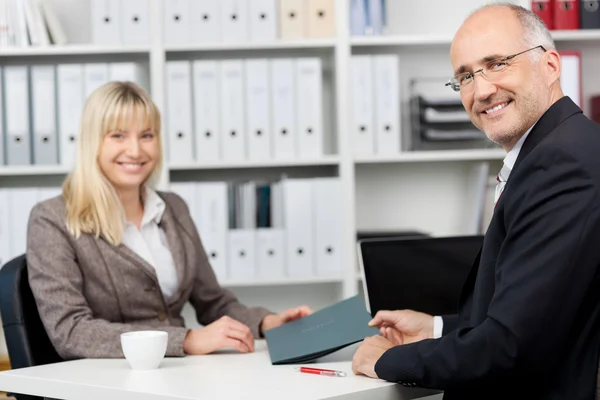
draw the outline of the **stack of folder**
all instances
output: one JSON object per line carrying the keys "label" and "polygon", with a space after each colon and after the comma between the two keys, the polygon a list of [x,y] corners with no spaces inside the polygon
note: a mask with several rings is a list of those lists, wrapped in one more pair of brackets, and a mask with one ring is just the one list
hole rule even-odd
{"label": "stack of folder", "polygon": [[355,155],[384,154],[395,154],[401,152],[401,122],[399,68],[399,56],[392,54],[371,55],[355,55],[351,57],[350,69],[351,83],[350,91],[351,101],[351,123],[353,147]]}
{"label": "stack of folder", "polygon": [[30,213],[34,206],[39,202],[59,195],[62,190],[58,187],[21,187],[17,188],[0,188],[0,267],[11,259],[24,253],[26,249],[26,245],[27,227]]}
{"label": "stack of folder", "polygon": [[600,4],[599,0],[531,0],[531,8],[542,20],[550,30],[568,30],[591,29],[600,29]]}
{"label": "stack of folder", "polygon": [[170,0],[165,2],[164,22],[165,42],[169,47],[197,43],[219,43],[270,42],[278,40],[293,40],[309,38],[326,38],[335,36],[335,0],[185,0]]}
{"label": "stack of folder", "polygon": [[168,61],[166,69],[166,141],[168,145],[168,158],[171,164],[184,164],[220,161],[230,161],[317,158],[331,150],[324,133],[323,112],[323,75],[321,58],[292,58],[272,59]]}
{"label": "stack of folder", "polygon": [[131,62],[113,63],[73,64],[57,64],[15,65],[0,67],[0,92],[5,104],[0,101],[0,165],[18,166],[25,165],[61,165],[71,168],[75,159],[76,141],[84,102],[91,92],[106,82],[115,80],[136,82],[143,86],[148,87],[147,73],[141,65]]}
{"label": "stack of folder", "polygon": [[170,187],[172,191],[180,195],[187,203],[211,263],[219,279],[235,281],[275,280],[285,278],[340,277],[343,269],[341,238],[342,234],[341,183],[339,178],[305,178],[301,179],[284,179],[274,182],[259,181],[233,182],[173,182]]}

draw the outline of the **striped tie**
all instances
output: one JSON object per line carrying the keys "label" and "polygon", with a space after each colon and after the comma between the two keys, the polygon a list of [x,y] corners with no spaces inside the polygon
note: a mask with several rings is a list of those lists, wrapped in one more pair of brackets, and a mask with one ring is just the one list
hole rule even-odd
{"label": "striped tie", "polygon": [[511,172],[510,168],[504,164],[502,169],[501,170],[498,174],[496,180],[497,180],[497,184],[495,190],[495,204],[497,203],[504,189],[506,183]]}

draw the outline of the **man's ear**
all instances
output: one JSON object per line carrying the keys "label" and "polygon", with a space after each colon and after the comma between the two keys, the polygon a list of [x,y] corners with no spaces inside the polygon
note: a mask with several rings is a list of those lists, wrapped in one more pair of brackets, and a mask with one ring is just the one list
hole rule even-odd
{"label": "man's ear", "polygon": [[548,86],[552,85],[559,80],[561,74],[562,68],[561,57],[559,53],[555,50],[547,50],[543,57],[542,61],[542,65],[543,71],[547,81]]}

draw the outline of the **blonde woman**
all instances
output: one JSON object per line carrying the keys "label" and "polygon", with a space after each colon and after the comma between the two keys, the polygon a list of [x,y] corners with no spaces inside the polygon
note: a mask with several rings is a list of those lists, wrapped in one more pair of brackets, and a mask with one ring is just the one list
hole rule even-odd
{"label": "blonde woman", "polygon": [[[75,168],[64,182],[62,196],[39,203],[32,211],[28,227],[27,254],[29,279],[42,321],[57,352],[65,359],[123,357],[119,335],[126,331],[153,329],[166,331],[169,335],[167,356],[210,353],[222,348],[234,348],[244,353],[254,351],[254,341],[264,331],[313,312],[303,305],[276,315],[263,308],[250,308],[241,304],[232,293],[219,287],[185,202],[176,194],[152,190],[161,168],[162,161],[159,111],[144,90],[132,83],[111,82],[94,91],[85,104],[82,116]],[[186,329],[180,312],[188,300],[195,307],[198,321],[205,327],[197,330]]]}

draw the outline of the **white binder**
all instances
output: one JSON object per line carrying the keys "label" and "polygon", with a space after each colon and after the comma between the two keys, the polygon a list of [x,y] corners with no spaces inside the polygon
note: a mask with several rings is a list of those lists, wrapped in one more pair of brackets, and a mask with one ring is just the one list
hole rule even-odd
{"label": "white binder", "polygon": [[271,103],[272,114],[273,156],[276,159],[292,159],[296,157],[297,139],[296,106],[295,68],[294,59],[271,59],[270,77]]}
{"label": "white binder", "polygon": [[109,68],[107,63],[91,63],[87,64],[84,64],[84,96],[86,100],[91,94],[96,89],[109,81]]}
{"label": "white binder", "polygon": [[80,64],[59,64],[57,70],[58,100],[58,111],[59,127],[58,131],[59,143],[59,160],[62,165],[68,167],[72,167],[75,163],[79,123],[81,116],[84,102],[83,83],[83,66]]}
{"label": "white binder", "polygon": [[10,245],[11,233],[9,223],[10,214],[9,205],[9,189],[5,188],[0,188],[0,258],[0,268],[10,260],[12,255]]}
{"label": "white binder", "polygon": [[250,28],[250,37],[251,41],[260,42],[264,42],[275,41],[277,38],[277,25],[278,21],[277,6],[277,0],[249,0],[250,10],[249,14]]}
{"label": "white binder", "polygon": [[58,164],[58,150],[56,109],[56,71],[54,65],[33,65],[31,68],[31,105],[32,119],[33,163],[37,165],[54,165]]}
{"label": "white binder", "polygon": [[244,81],[243,64],[241,60],[220,61],[220,121],[222,145],[222,156],[223,160],[232,161],[243,161],[246,157],[246,146],[244,90]]}
{"label": "white binder", "polygon": [[150,34],[149,13],[148,4],[149,0],[121,0],[121,43],[128,45],[148,45],[150,42]]}
{"label": "white binder", "polygon": [[256,0],[219,0],[220,7],[220,16],[222,31],[222,41],[232,43],[247,42],[249,33],[249,3]]}
{"label": "white binder", "polygon": [[221,156],[221,134],[219,126],[219,106],[220,102],[219,83],[219,70],[217,61],[206,61],[195,60],[193,64],[194,130],[194,135],[196,147],[195,160],[200,163],[219,160]]}
{"label": "white binder", "polygon": [[198,1],[196,0],[169,0],[164,2],[164,14],[163,16],[165,45],[169,46],[187,44],[191,42],[191,1]]}
{"label": "white binder", "polygon": [[9,213],[8,224],[10,231],[10,257],[13,258],[26,252],[27,232],[28,222],[31,211],[37,203],[39,199],[38,188],[20,187],[9,189]]}
{"label": "white binder", "polygon": [[120,0],[90,0],[90,13],[92,29],[92,42],[96,45],[117,45],[121,43],[121,9]]}
{"label": "white binder", "polygon": [[297,40],[307,37],[308,9],[308,4],[307,0],[278,0],[279,22],[279,38],[285,40]]}
{"label": "white binder", "polygon": [[314,219],[314,212],[312,202],[307,199],[312,199],[312,179],[289,179],[282,182],[284,209],[284,221],[286,232],[286,248],[287,268],[288,276],[293,277],[307,277],[314,276],[315,272]]}
{"label": "white binder", "polygon": [[270,96],[269,85],[269,64],[267,59],[252,59],[245,62],[245,93],[246,115],[248,139],[248,158],[254,160],[267,160],[272,158],[272,141]]}
{"label": "white binder", "polygon": [[374,97],[373,78],[372,57],[368,55],[351,56],[351,64],[350,73],[351,79],[350,94],[350,98],[352,106],[351,121],[351,128],[354,153],[358,155],[369,154],[374,154],[375,150],[374,121]]}
{"label": "white binder", "polygon": [[296,79],[297,97],[298,153],[299,157],[303,158],[320,157],[323,153],[323,126],[322,93],[322,75],[321,60],[318,58],[301,58],[296,60]]}
{"label": "white binder", "polygon": [[28,165],[32,163],[31,150],[29,96],[29,72],[27,66],[4,66],[5,114],[7,139],[6,148],[6,160],[8,165]]}
{"label": "white binder", "polygon": [[228,231],[229,267],[229,279],[235,281],[253,281],[256,277],[256,230],[252,229],[236,229]]}
{"label": "white binder", "polygon": [[180,196],[186,204],[189,210],[191,216],[196,226],[196,228],[199,232],[200,213],[200,209],[199,200],[197,194],[197,186],[196,182],[170,182],[170,191]]}
{"label": "white binder", "polygon": [[192,136],[193,132],[192,127],[192,102],[191,65],[190,61],[169,61],[166,66],[167,80],[167,131],[169,160],[170,164],[179,164],[192,163],[194,160],[194,144]]}
{"label": "white binder", "polygon": [[335,12],[335,0],[306,0],[308,4],[307,21],[307,36],[311,38],[326,38],[335,36],[335,25],[336,21]]}
{"label": "white binder", "polygon": [[257,278],[264,280],[271,280],[285,278],[285,258],[284,230],[280,229],[266,228],[259,228],[256,233],[257,263]]}
{"label": "white binder", "polygon": [[228,190],[226,182],[202,182],[197,185],[197,204],[199,204],[199,230],[202,243],[212,267],[218,279],[223,280],[228,278],[228,272],[227,249],[229,222],[228,211]]}
{"label": "white binder", "polygon": [[133,82],[139,85],[147,91],[150,89],[148,72],[140,63],[132,62],[117,62],[109,64],[109,80],[114,81]]}
{"label": "white binder", "polygon": [[220,14],[220,2],[213,0],[193,0],[190,7],[191,17],[191,41],[195,43],[215,43],[221,41],[222,34]]}
{"label": "white binder", "polygon": [[397,55],[375,55],[374,60],[375,109],[376,127],[376,152],[379,154],[395,154],[401,151],[401,139],[400,128],[401,124],[400,105],[399,60]]}
{"label": "white binder", "polygon": [[[4,150],[5,135],[4,122],[3,124],[4,118],[4,104],[3,100],[4,94],[3,81],[2,76],[3,78],[3,69],[4,68],[0,67],[0,166],[5,165]],[[1,45],[1,39],[0,43]],[[1,38],[1,34],[0,37]]]}
{"label": "white binder", "polygon": [[316,264],[317,274],[320,276],[329,276],[340,277],[342,273],[342,243],[343,231],[342,227],[343,221],[343,205],[341,191],[341,182],[339,178],[317,178],[313,180],[313,200],[315,228],[315,244]]}

